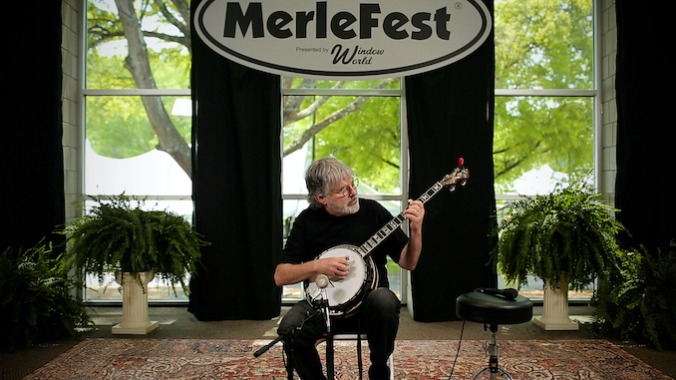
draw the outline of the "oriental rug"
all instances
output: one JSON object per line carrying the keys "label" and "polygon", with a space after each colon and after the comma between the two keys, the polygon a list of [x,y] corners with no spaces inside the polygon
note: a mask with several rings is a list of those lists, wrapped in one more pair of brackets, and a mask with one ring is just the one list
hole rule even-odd
{"label": "oriental rug", "polygon": [[[253,354],[266,346],[272,340],[186,339],[109,338],[84,340],[23,379],[75,379],[79,380],[100,379],[288,379],[284,364],[286,360],[280,342],[257,356]],[[624,379],[631,380],[671,378],[606,340],[499,340],[498,357],[499,366],[516,380],[525,379]],[[488,366],[488,341],[463,340],[458,351],[458,340],[397,340],[394,355],[394,373],[396,379],[409,380],[469,379]],[[358,366],[356,341],[336,341],[335,346],[335,380],[352,380],[360,378]],[[365,372],[368,367],[368,348],[363,341],[362,355]],[[323,342],[317,347],[323,355],[326,346]]]}

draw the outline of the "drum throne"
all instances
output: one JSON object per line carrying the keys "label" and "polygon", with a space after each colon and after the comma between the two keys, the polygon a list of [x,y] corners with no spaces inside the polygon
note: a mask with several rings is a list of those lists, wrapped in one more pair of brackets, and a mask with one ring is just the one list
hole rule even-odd
{"label": "drum throne", "polygon": [[504,369],[499,366],[498,357],[498,345],[497,340],[498,324],[516,324],[526,322],[532,319],[533,302],[528,298],[518,295],[515,289],[491,289],[496,292],[486,292],[480,288],[475,291],[463,294],[456,298],[456,314],[458,318],[467,321],[484,323],[484,330],[491,330],[491,341],[487,348],[489,359],[488,366],[476,374],[473,379],[478,379],[484,376],[492,380],[501,378],[512,380],[512,378]]}

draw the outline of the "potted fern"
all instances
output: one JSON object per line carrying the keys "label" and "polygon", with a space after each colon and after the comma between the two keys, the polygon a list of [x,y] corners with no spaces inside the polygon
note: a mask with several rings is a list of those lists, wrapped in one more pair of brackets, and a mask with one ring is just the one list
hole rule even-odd
{"label": "potted fern", "polygon": [[568,313],[568,287],[578,290],[590,284],[610,266],[615,266],[621,253],[617,238],[620,231],[624,230],[622,225],[614,216],[615,209],[606,204],[592,190],[591,186],[582,181],[576,181],[565,188],[560,183],[553,192],[545,195],[530,196],[515,202],[508,206],[499,227],[496,261],[506,281],[522,286],[527,284],[529,275],[542,279],[544,283],[544,301],[542,317],[534,318],[534,323],[547,330],[572,330],[578,328],[577,323],[570,320]]}
{"label": "potted fern", "polygon": [[73,290],[78,284],[69,274],[70,268],[63,262],[61,253],[54,251],[52,243],[43,239],[34,246],[24,249],[10,246],[0,253],[0,327],[0,351],[13,352],[17,349],[31,347],[76,336],[78,330],[92,328],[93,322],[86,309],[74,296]]}
{"label": "potted fern", "polygon": [[62,232],[66,235],[66,254],[71,263],[87,273],[97,274],[101,280],[105,273],[114,273],[123,290],[123,322],[113,327],[113,333],[136,334],[144,334],[157,327],[157,323],[148,321],[146,284],[156,277],[168,283],[174,289],[179,284],[185,292],[189,290],[185,281],[186,276],[195,272],[197,264],[201,257],[201,247],[207,244],[183,216],[164,210],[147,210],[142,208],[143,201],[131,199],[123,193],[110,199],[90,196],[94,204],[87,213],[66,225]]}

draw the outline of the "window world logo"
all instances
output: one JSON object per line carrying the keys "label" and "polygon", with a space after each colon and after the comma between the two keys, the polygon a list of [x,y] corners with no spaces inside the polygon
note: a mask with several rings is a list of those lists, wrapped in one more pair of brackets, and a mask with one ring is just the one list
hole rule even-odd
{"label": "window world logo", "polygon": [[480,0],[460,0],[452,2],[445,0],[384,0],[365,3],[346,0],[334,1],[282,0],[246,1],[204,0],[197,7],[193,21],[200,39],[214,51],[238,63],[263,71],[277,74],[316,78],[363,79],[410,75],[425,72],[456,62],[475,51],[489,36],[492,25],[490,13]]}

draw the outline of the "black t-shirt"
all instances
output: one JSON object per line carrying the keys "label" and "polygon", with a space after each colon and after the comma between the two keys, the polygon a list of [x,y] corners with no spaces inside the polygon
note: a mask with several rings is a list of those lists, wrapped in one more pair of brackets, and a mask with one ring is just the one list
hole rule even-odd
{"label": "black t-shirt", "polygon": [[[336,246],[347,244],[357,247],[365,243],[387,224],[394,219],[391,213],[379,203],[374,200],[359,198],[360,208],[357,213],[339,217],[330,215],[322,208],[308,208],[302,211],[296,219],[294,223],[281,255],[280,263],[290,263],[297,264],[315,259],[325,251]],[[408,237],[401,228],[396,228],[389,236],[375,247],[370,254],[379,272],[379,287],[388,286],[386,267],[387,256],[391,257],[395,262],[399,261],[401,251],[408,241]]]}

